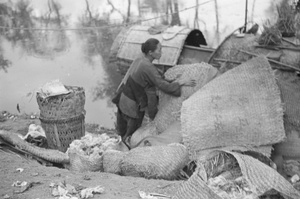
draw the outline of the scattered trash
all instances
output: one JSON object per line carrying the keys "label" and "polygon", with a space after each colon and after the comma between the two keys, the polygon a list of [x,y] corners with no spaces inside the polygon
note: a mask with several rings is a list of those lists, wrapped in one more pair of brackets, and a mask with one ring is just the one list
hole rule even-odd
{"label": "scattered trash", "polygon": [[300,179],[298,175],[296,174],[292,176],[290,180],[291,180],[292,183],[295,183],[299,181]]}
{"label": "scattered trash", "polygon": [[17,110],[20,114],[21,113],[20,108],[18,102],[17,104]]}
{"label": "scattered trash", "polygon": [[18,135],[21,139],[26,141],[30,143],[40,147],[47,148],[47,140],[45,132],[41,125],[34,124],[30,124],[28,128],[28,132],[25,136],[19,135]]}
{"label": "scattered trash", "polygon": [[55,187],[52,191],[52,195],[55,197],[66,196],[67,194],[67,190],[61,187],[62,186],[59,186]]}
{"label": "scattered trash", "polygon": [[7,194],[2,198],[6,199],[10,199],[10,196]]}
{"label": "scattered trash", "polygon": [[40,93],[44,95],[45,99],[47,97],[59,95],[63,94],[67,94],[71,92],[57,79],[46,83],[40,90]]}
{"label": "scattered trash", "polygon": [[80,195],[82,199],[86,199],[90,197],[91,197],[95,196],[93,195],[98,193],[100,194],[104,192],[104,188],[102,186],[98,186],[93,188],[88,188],[81,190]]}
{"label": "scattered trash", "polygon": [[162,199],[171,198],[171,196],[163,195],[165,194],[152,193],[148,193],[148,194],[142,191],[139,191],[140,198],[145,199]]}
{"label": "scattered trash", "polygon": [[16,171],[21,173],[22,172],[25,170],[22,168],[17,168]]}
{"label": "scattered trash", "polygon": [[69,155],[70,161],[70,165],[68,165],[68,169],[81,172],[88,171],[103,171],[103,154],[106,150],[111,149],[116,149],[121,141],[121,137],[117,136],[111,137],[105,133],[100,135],[96,134],[86,133],[87,134],[80,139],[74,140],[70,145],[66,153]]}
{"label": "scattered trash", "polygon": [[14,187],[18,187],[19,189],[20,190],[15,190],[14,193],[18,193],[16,194],[22,193],[26,191],[34,185],[37,184],[42,184],[39,182],[29,182],[29,183],[25,181],[21,182],[22,181],[15,181],[17,182],[13,182],[12,186]]}
{"label": "scattered trash", "polygon": [[32,176],[38,176],[40,174],[38,173],[32,173]]}
{"label": "scattered trash", "polygon": [[43,127],[37,124],[30,124],[28,128],[28,133],[24,136],[19,136],[24,140],[26,140],[28,136],[30,136],[34,138],[36,138],[40,136],[46,137],[46,135],[44,129],[42,128]]}
{"label": "scattered trash", "polygon": [[26,181],[20,182],[22,181],[16,181],[14,182],[13,182],[12,186],[15,187],[20,187],[28,185],[27,184],[27,182]]}
{"label": "scattered trash", "polygon": [[83,178],[85,180],[91,180],[91,177],[87,175],[84,175]]}
{"label": "scattered trash", "polygon": [[81,186],[74,186],[69,184],[63,183],[56,183],[58,184],[52,183],[51,182],[49,186],[52,188],[52,196],[57,197],[60,199],[87,199],[94,196],[94,194],[100,194],[104,192],[104,187],[100,186],[99,186],[92,188],[85,188]]}
{"label": "scattered trash", "polygon": [[157,188],[163,189],[170,186],[176,184],[174,183],[169,183],[171,184],[163,185],[158,185]]}

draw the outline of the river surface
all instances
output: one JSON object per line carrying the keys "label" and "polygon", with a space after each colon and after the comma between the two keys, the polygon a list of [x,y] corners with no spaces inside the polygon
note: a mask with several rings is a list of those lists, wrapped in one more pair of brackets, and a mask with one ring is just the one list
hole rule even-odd
{"label": "river surface", "polygon": [[[86,100],[85,106],[86,114],[86,122],[99,124],[105,127],[114,128],[116,106],[111,103],[111,99],[121,79],[114,66],[108,63],[108,56],[110,47],[120,28],[111,28],[87,30],[76,30],[56,31],[61,28],[96,27],[102,26],[107,27],[109,23],[122,22],[122,16],[116,12],[110,12],[111,8],[106,1],[89,0],[89,10],[85,0],[63,0],[59,1],[45,0],[20,1],[14,0],[12,1],[0,1],[6,8],[0,7],[3,17],[0,22],[2,26],[30,28],[45,28],[49,31],[36,29],[24,30],[16,30],[12,29],[2,30],[0,40],[0,50],[2,62],[2,70],[0,69],[0,110],[5,110],[18,115],[17,104],[21,113],[29,114],[34,113],[39,114],[39,109],[36,99],[36,92],[47,82],[58,79],[65,85],[78,86],[85,88]],[[215,5],[211,2],[199,7],[199,18],[196,22],[205,35],[210,47],[216,47],[227,34],[244,23],[245,1],[239,0],[221,0],[219,4],[219,31],[217,33]],[[249,0],[248,13],[248,21],[252,20],[262,24],[266,16],[271,16],[272,5],[270,0],[257,1]],[[182,24],[191,27],[195,25],[194,10],[180,12]],[[127,1],[119,0],[113,0],[114,5],[125,15],[126,11]],[[194,6],[196,1],[179,1],[179,9]],[[132,16],[138,15],[136,7],[137,1],[132,0]],[[143,18],[157,16],[157,14],[148,14]],[[145,24],[160,23],[156,20]],[[199,0],[199,3],[206,2]]]}

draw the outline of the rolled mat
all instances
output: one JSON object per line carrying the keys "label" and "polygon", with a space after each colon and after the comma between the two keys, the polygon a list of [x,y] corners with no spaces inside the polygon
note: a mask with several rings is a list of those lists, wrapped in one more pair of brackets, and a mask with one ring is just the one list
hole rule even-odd
{"label": "rolled mat", "polygon": [[158,132],[154,122],[152,121],[147,124],[142,126],[135,131],[132,136],[130,140],[130,144],[131,146],[135,146],[143,139],[148,136],[151,136],[158,135]]}
{"label": "rolled mat", "polygon": [[202,150],[216,147],[235,146],[252,146],[271,145],[284,140],[285,136],[283,121],[283,110],[280,97],[280,92],[275,80],[275,76],[266,58],[262,57],[258,57],[250,60],[212,80],[189,98],[183,102],[181,113],[181,121],[183,140],[189,151],[190,155],[195,154]]}
{"label": "rolled mat", "polygon": [[188,180],[188,181],[182,183],[178,190],[174,196],[173,199],[222,199],[222,198],[212,191],[206,184],[202,179],[200,175],[198,175],[198,172],[195,172]]}
{"label": "rolled mat", "polygon": [[99,154],[94,154],[90,156],[85,156],[79,153],[75,150],[73,150],[69,148],[67,152],[70,158],[70,164],[65,166],[70,170],[73,171],[81,172],[92,171],[92,172],[97,171],[103,171],[103,156]]}
{"label": "rolled mat", "polygon": [[51,162],[58,163],[69,163],[69,156],[66,154],[57,150],[50,149],[46,149],[38,147],[27,142],[23,140],[15,133],[10,132],[6,131],[0,130],[0,137],[9,143],[19,148],[20,149],[32,154],[36,156],[44,159]]}
{"label": "rolled mat", "polygon": [[177,121],[172,124],[165,131],[158,135],[148,136],[142,139],[139,143],[135,145],[131,145],[131,148],[149,146],[156,146],[167,145],[173,143],[182,143],[182,135],[180,131],[181,131],[181,126],[180,121]]}
{"label": "rolled mat", "polygon": [[124,157],[121,163],[121,171],[123,175],[137,177],[143,177],[148,178],[172,180],[176,179],[179,175],[181,169],[186,165],[189,160],[187,151],[185,146],[180,144],[174,143],[176,144],[170,144],[166,146],[157,146],[141,147],[135,148],[128,152]]}
{"label": "rolled mat", "polygon": [[217,75],[218,70],[212,66],[206,63],[202,62],[202,63],[183,65],[177,65],[167,70],[164,77],[168,80],[175,80],[179,76],[184,79],[188,80],[189,79],[193,79],[197,82],[195,87],[189,87],[185,86],[181,88],[181,97],[176,97],[172,96],[161,91],[159,94],[159,105],[158,112],[154,120],[156,126],[159,133],[165,131],[169,126],[171,124],[176,121],[180,120],[180,112],[183,100],[185,100],[211,80]]}
{"label": "rolled mat", "polygon": [[202,150],[197,153],[197,156],[192,156],[192,159],[203,160],[207,157],[206,156],[210,154],[214,151],[219,150],[234,151],[238,151],[242,152],[251,151],[259,153],[267,157],[271,157],[271,153],[273,148],[272,145],[268,145],[266,146],[252,147],[246,146],[248,147],[242,146],[230,146],[214,148]]}
{"label": "rolled mat", "polygon": [[121,169],[120,165],[122,160],[126,154],[126,152],[124,152],[116,150],[108,150],[104,152],[103,157],[103,166],[104,172],[110,173],[119,174],[121,173]]}
{"label": "rolled mat", "polygon": [[[250,191],[256,195],[260,196],[273,189],[286,196],[296,199],[300,198],[300,194],[285,178],[280,175],[277,171],[256,159],[252,157],[238,153],[227,151],[222,151],[222,150],[218,152],[224,152],[228,154],[233,156],[236,160],[241,171],[242,176],[244,177],[250,188],[249,192]],[[185,182],[181,186],[178,190],[174,197],[175,199],[188,198],[203,198],[220,199],[221,197],[219,196],[209,188],[207,184],[207,180],[203,175],[203,168],[199,164],[197,168],[191,177]]]}
{"label": "rolled mat", "polygon": [[233,152],[225,151],[234,156],[238,162],[240,168],[242,173],[246,178],[252,189],[256,191],[259,195],[262,195],[268,191],[274,189],[284,195],[290,197],[294,199],[300,199],[300,192],[295,189],[290,182],[289,182],[274,169],[264,164],[258,160],[249,156]]}

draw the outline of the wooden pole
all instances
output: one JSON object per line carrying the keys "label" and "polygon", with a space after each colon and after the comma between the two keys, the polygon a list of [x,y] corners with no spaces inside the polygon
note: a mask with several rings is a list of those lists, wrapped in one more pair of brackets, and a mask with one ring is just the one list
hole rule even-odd
{"label": "wooden pole", "polygon": [[[284,63],[280,62],[270,59],[267,58],[268,61],[279,65],[284,66],[290,69],[292,69],[296,71],[300,72],[300,68],[295,67]],[[242,50],[238,50],[241,52],[246,54],[251,55],[256,57],[260,55],[257,55],[257,54]]]}
{"label": "wooden pole", "polygon": [[247,26],[247,22],[248,8],[248,0],[246,0],[245,11],[245,20],[244,29],[244,33],[246,33],[247,29],[246,24]]}

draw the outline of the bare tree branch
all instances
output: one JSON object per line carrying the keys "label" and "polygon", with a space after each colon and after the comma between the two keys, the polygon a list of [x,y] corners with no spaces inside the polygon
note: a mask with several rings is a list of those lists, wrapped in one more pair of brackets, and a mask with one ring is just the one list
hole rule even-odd
{"label": "bare tree branch", "polygon": [[89,19],[92,19],[93,18],[92,13],[90,9],[89,3],[88,0],[85,0],[86,4],[86,9],[89,16]]}
{"label": "bare tree branch", "polygon": [[114,11],[118,12],[122,17],[124,21],[125,17],[119,9],[116,9],[112,2],[109,0],[107,0],[108,4],[112,7],[111,13],[113,13]]}
{"label": "bare tree branch", "polygon": [[219,31],[219,20],[218,5],[217,0],[213,0],[215,1],[215,7],[216,21],[216,27],[217,39],[218,44],[220,40]]}

